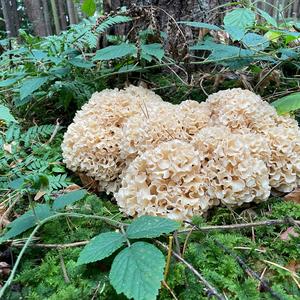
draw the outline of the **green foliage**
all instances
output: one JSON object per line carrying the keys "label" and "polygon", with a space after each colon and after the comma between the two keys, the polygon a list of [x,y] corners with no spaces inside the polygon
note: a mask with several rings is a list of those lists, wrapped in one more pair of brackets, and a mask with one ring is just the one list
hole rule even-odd
{"label": "green foliage", "polygon": [[106,47],[97,51],[95,56],[92,61],[103,60],[109,60],[121,58],[127,56],[131,56],[136,54],[137,52],[136,46],[133,44],[122,43],[119,45],[115,45]]}
{"label": "green foliage", "polygon": [[122,250],[115,258],[112,265],[109,277],[111,283],[116,290],[118,294],[123,293],[128,297],[136,300],[143,299],[155,299],[160,287],[160,283],[163,278],[163,272],[165,263],[163,254],[154,246],[148,243],[142,242],[136,242],[131,245],[128,239],[151,238],[158,237],[164,233],[169,233],[178,229],[179,225],[177,222],[171,220],[158,217],[148,216],[142,216],[131,223],[128,227],[125,233],[113,232],[103,233],[93,238],[85,247],[80,254],[77,264],[85,264],[106,258],[123,246],[127,240],[128,247]]}
{"label": "green foliage", "polygon": [[272,104],[276,109],[279,114],[284,114],[293,112],[300,109],[300,93],[294,93],[276,100]]}
{"label": "green foliage", "polygon": [[0,105],[0,120],[3,120],[8,123],[11,122],[17,122],[16,120],[10,112],[10,111],[6,106],[2,105]]}
{"label": "green foliage", "polygon": [[227,26],[233,26],[244,29],[245,30],[250,27],[254,26],[255,18],[256,16],[254,12],[247,8],[239,8],[233,10],[225,15],[224,20],[224,25]]}
{"label": "green foliage", "polygon": [[86,194],[87,193],[86,190],[78,190],[76,191],[70,192],[56,198],[53,204],[53,209],[56,210],[62,209],[66,207],[68,205],[74,204],[76,202],[82,199]]}
{"label": "green foliage", "polygon": [[109,276],[111,283],[118,293],[124,293],[129,299],[132,298],[136,300],[141,299],[156,299],[163,277],[163,272],[165,264],[165,260],[163,254],[154,246],[148,243],[142,242],[137,242],[119,253],[114,260],[112,266]]}
{"label": "green foliage", "polygon": [[141,217],[132,222],[128,227],[126,231],[127,237],[130,239],[148,238],[152,238],[157,237],[163,234],[167,234],[176,230],[179,228],[179,223],[166,218],[155,217],[151,216],[141,216]]}
{"label": "green foliage", "polygon": [[9,229],[1,239],[6,240],[16,236],[22,233],[35,226],[41,221],[51,216],[52,215],[54,215],[54,211],[46,204],[38,204],[36,207],[31,210],[28,211],[24,214],[16,219],[8,225]]}
{"label": "green foliage", "polygon": [[94,0],[84,0],[81,7],[82,11],[88,16],[93,16],[96,10],[96,4]]}

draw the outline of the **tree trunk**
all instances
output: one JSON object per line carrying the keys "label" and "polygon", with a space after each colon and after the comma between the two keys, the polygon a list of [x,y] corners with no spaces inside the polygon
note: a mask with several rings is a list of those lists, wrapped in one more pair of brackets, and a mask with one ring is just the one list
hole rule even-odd
{"label": "tree trunk", "polygon": [[1,0],[2,7],[4,19],[5,21],[5,26],[7,34],[10,37],[14,37],[18,36],[19,22],[18,14],[17,9],[17,5],[16,0]]}
{"label": "tree trunk", "polygon": [[46,0],[42,0],[43,10],[44,18],[46,27],[47,35],[52,35],[53,33],[51,23],[51,17],[49,9],[48,1]]}
{"label": "tree trunk", "polygon": [[54,20],[55,30],[56,34],[59,34],[61,30],[60,27],[59,19],[58,14],[57,6],[56,5],[56,1],[54,0],[50,0],[51,4],[53,18]]}
{"label": "tree trunk", "polygon": [[39,36],[46,36],[47,34],[46,23],[45,21],[41,3],[40,0],[24,0],[25,7],[27,15],[29,19],[32,24],[34,33]]}
{"label": "tree trunk", "polygon": [[125,6],[129,8],[135,5],[138,7],[144,6],[147,7],[153,6],[158,12],[158,17],[160,24],[162,28],[167,28],[167,23],[170,17],[174,18],[177,21],[183,20],[216,23],[220,23],[220,16],[218,15],[221,9],[215,10],[211,10],[214,8],[225,3],[232,2],[227,0],[172,0],[174,1],[166,0],[104,0],[103,6],[105,11],[107,12],[118,9],[120,7]]}
{"label": "tree trunk", "polygon": [[76,17],[74,4],[72,0],[67,0],[67,7],[69,18],[69,22],[70,24],[74,24],[78,23],[76,21]]}
{"label": "tree trunk", "polygon": [[60,0],[58,0],[57,3],[58,4],[59,18],[60,22],[61,30],[66,30],[67,28],[66,16],[65,11],[65,5],[64,1]]}

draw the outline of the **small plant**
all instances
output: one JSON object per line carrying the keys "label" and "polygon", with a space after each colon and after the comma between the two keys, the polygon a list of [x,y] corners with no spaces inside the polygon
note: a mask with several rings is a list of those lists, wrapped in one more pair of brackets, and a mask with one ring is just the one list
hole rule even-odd
{"label": "small plant", "polygon": [[78,264],[85,264],[101,260],[111,255],[126,244],[128,245],[118,253],[113,261],[109,276],[111,284],[119,294],[124,293],[128,298],[132,298],[136,300],[141,299],[156,299],[163,277],[165,262],[164,256],[158,248],[148,242],[140,241],[131,241],[138,239],[144,239],[155,238],[174,231],[180,227],[179,223],[169,219],[150,216],[142,216],[131,223],[126,230],[121,229],[121,232],[112,232],[102,233],[91,240],[81,252],[78,260]]}

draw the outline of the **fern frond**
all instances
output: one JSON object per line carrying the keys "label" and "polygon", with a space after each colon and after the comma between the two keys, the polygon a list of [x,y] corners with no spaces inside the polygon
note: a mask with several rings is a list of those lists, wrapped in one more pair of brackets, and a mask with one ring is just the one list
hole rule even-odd
{"label": "fern frond", "polygon": [[37,139],[41,137],[47,137],[51,135],[55,129],[56,126],[54,125],[42,125],[40,126],[34,126],[28,129],[27,132],[21,135],[20,139],[24,142],[25,146],[26,147],[30,145],[30,141],[33,140]]}
{"label": "fern frond", "polygon": [[49,190],[58,190],[62,188],[67,187],[70,183],[67,178],[67,174],[61,174],[56,176],[50,175],[48,176],[49,180]]}
{"label": "fern frond", "polygon": [[132,20],[133,19],[127,16],[117,15],[118,16],[113,16],[108,18],[108,19],[101,23],[100,24],[96,29],[95,32],[99,34],[104,32],[105,31],[110,27],[117,24],[124,23],[128,22]]}

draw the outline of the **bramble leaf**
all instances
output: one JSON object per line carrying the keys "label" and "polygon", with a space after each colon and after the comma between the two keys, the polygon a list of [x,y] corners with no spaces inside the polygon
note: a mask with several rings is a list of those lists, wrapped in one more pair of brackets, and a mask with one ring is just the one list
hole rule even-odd
{"label": "bramble leaf", "polygon": [[148,238],[158,237],[158,236],[172,232],[178,229],[181,225],[177,222],[166,218],[151,216],[141,216],[141,217],[133,221],[128,227],[126,232],[129,239]]}
{"label": "bramble leaf", "polygon": [[77,264],[85,264],[104,259],[109,256],[123,245],[126,239],[123,235],[117,232],[106,232],[108,233],[103,233],[93,238],[84,248],[81,252],[77,262]]}
{"label": "bramble leaf", "polygon": [[238,8],[226,14],[224,18],[224,25],[227,26],[233,26],[244,29],[248,27],[250,27],[254,25],[255,19],[255,13],[249,9],[245,8]]}
{"label": "bramble leaf", "polygon": [[4,105],[0,105],[0,119],[5,121],[6,122],[14,122],[18,123],[17,121],[12,114],[11,114],[9,109],[5,106]]}
{"label": "bramble leaf", "polygon": [[22,100],[29,96],[35,91],[38,89],[45,83],[49,80],[49,76],[46,76],[42,77],[38,77],[25,80],[20,88],[20,100]]}
{"label": "bramble leaf", "polygon": [[121,251],[114,259],[109,276],[111,283],[117,292],[125,294],[128,298],[132,298],[136,300],[146,299],[149,300],[156,299],[163,277],[163,273],[165,265],[165,261],[164,256],[159,249],[149,243],[141,242],[136,242],[129,247]]}
{"label": "bramble leaf", "polygon": [[152,43],[154,44],[146,44],[141,46],[141,57],[147,59],[145,60],[151,61],[152,57],[154,57],[158,59],[159,61],[163,58],[164,54],[164,49],[163,49],[161,44],[157,43]]}
{"label": "bramble leaf", "polygon": [[51,209],[49,205],[45,204],[39,204],[32,210],[28,211],[16,219],[7,226],[10,228],[8,232],[3,236],[2,240],[6,240],[16,236],[24,232],[38,224],[38,222],[43,220],[55,214],[55,212]]}
{"label": "bramble leaf", "polygon": [[278,114],[283,114],[292,112],[297,110],[300,109],[300,92],[297,92],[281,98],[271,103],[272,106],[277,110]]}
{"label": "bramble leaf", "polygon": [[79,190],[77,190],[63,195],[56,198],[53,204],[53,209],[56,210],[62,209],[68,205],[70,205],[80,200],[86,195],[87,191],[83,189]]}
{"label": "bramble leaf", "polygon": [[110,46],[104,48],[97,51],[95,57],[94,55],[93,61],[100,60],[108,60],[115,59],[130,55],[134,55],[137,53],[137,49],[135,45],[133,44],[121,43],[123,44]]}

